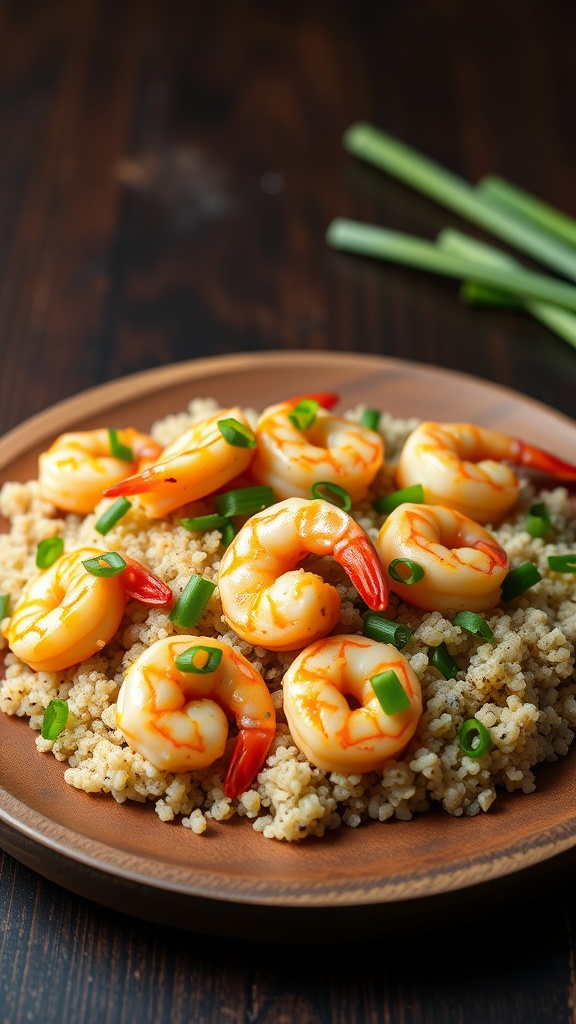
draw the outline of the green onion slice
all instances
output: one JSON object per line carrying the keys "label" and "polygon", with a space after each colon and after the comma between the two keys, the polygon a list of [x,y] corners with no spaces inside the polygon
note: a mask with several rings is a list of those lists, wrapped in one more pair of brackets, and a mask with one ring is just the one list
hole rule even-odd
{"label": "green onion slice", "polygon": [[95,529],[103,535],[106,535],[127,512],[132,507],[132,503],[125,497],[119,497],[103,513],[95,524]]}
{"label": "green onion slice", "polygon": [[454,617],[453,623],[459,626],[471,634],[480,636],[487,640],[493,640],[494,636],[492,631],[485,619],[476,613],[465,611],[460,611]]}
{"label": "green onion slice", "polygon": [[62,699],[52,699],[47,706],[42,720],[41,733],[42,738],[50,740],[56,740],[65,727],[69,713],[68,705],[66,701]]}
{"label": "green onion slice", "polygon": [[379,513],[389,514],[391,512],[401,504],[406,502],[413,503],[424,503],[425,499],[423,486],[420,484],[416,484],[409,487],[398,490],[374,501],[373,506],[374,510]]}
{"label": "green onion slice", "polygon": [[241,488],[223,493],[215,497],[214,502],[218,512],[222,516],[228,518],[235,515],[245,515],[250,516],[274,504],[276,500],[272,488],[268,486],[257,486],[249,488]]}
{"label": "green onion slice", "polygon": [[312,497],[326,500],[331,503],[339,507],[346,512],[350,512],[352,505],[352,500],[349,493],[343,488],[336,484],[329,481],[317,481],[311,488]]}
{"label": "green onion slice", "polygon": [[215,584],[198,575],[193,575],[176,603],[171,613],[170,620],[180,627],[187,628],[196,626],[202,615],[215,588]]}
{"label": "green onion slice", "polygon": [[392,670],[387,670],[371,677],[370,682],[377,698],[385,714],[392,715],[405,710],[410,707],[410,701],[396,673]]}
{"label": "green onion slice", "polygon": [[236,535],[237,531],[235,525],[231,520],[228,520],[221,530],[221,542],[224,547],[228,547]]}
{"label": "green onion slice", "polygon": [[479,758],[490,749],[492,743],[489,731],[482,723],[475,718],[473,718],[464,722],[459,731],[459,740],[461,748],[465,755],[474,758]]}
{"label": "green onion slice", "polygon": [[576,553],[552,556],[548,556],[548,565],[551,570],[562,573],[572,573],[576,572]]}
{"label": "green onion slice", "polygon": [[527,532],[534,537],[544,538],[551,531],[552,523],[549,511],[545,503],[541,502],[531,506],[527,514],[525,527]]}
{"label": "green onion slice", "polygon": [[431,659],[431,663],[441,674],[446,679],[452,679],[456,678],[459,670],[458,666],[450,654],[444,640],[434,650]]}
{"label": "green onion slice", "polygon": [[302,399],[288,414],[288,418],[297,429],[302,430],[308,429],[312,426],[316,419],[319,407],[319,402],[314,399]]}
{"label": "green onion slice", "polygon": [[218,426],[222,435],[227,443],[235,447],[248,448],[252,448],[256,447],[256,438],[252,430],[247,426],[241,423],[233,417],[229,417],[218,421]]}
{"label": "green onion slice", "polygon": [[10,599],[8,594],[2,594],[0,597],[0,620],[6,617],[9,613],[9,601]]}
{"label": "green onion slice", "polygon": [[359,420],[359,424],[373,431],[378,431],[380,420],[380,413],[378,410],[371,408],[366,408],[362,413]]}
{"label": "green onion slice", "polygon": [[221,530],[230,522],[227,516],[216,514],[208,514],[208,515],[191,518],[183,518],[179,520],[180,525],[186,529],[193,532],[200,532],[214,530]]}
{"label": "green onion slice", "polygon": [[45,570],[52,566],[60,556],[64,549],[64,542],[62,538],[56,536],[42,540],[38,545],[36,556],[36,566],[41,569]]}
{"label": "green onion slice", "polygon": [[109,435],[110,451],[111,455],[123,461],[130,462],[134,461],[134,453],[132,449],[118,440],[118,431],[114,429],[109,429],[108,433]]}
{"label": "green onion slice", "polygon": [[412,636],[412,631],[409,626],[392,621],[380,614],[371,612],[365,617],[363,625],[363,635],[374,640],[385,643],[390,643],[399,650],[404,648]]}
{"label": "green onion slice", "polygon": [[[424,568],[418,563],[410,559],[398,558],[394,558],[390,563],[388,567],[388,572],[391,578],[397,582],[403,583],[407,585],[412,585],[423,579],[425,572]],[[400,574],[395,567],[399,565],[405,567],[409,570],[409,574],[405,576]]]}
{"label": "green onion slice", "polygon": [[[221,661],[223,652],[220,648],[203,645],[198,645],[189,648],[175,658],[175,666],[181,671],[199,674],[209,674],[215,671]],[[207,658],[201,660],[199,665],[196,659],[199,654],[206,654]]]}
{"label": "green onion slice", "polygon": [[116,576],[123,572],[126,568],[126,562],[122,556],[117,552],[112,551],[97,556],[82,562],[87,571],[94,576],[107,578]]}
{"label": "green onion slice", "polygon": [[502,601],[507,602],[517,597],[540,581],[542,577],[536,565],[527,561],[509,572],[503,580],[501,596]]}

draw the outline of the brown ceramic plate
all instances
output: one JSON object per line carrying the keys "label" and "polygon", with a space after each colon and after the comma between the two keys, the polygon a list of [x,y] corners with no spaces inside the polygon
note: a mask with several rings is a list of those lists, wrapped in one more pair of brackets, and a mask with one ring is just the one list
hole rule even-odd
{"label": "brown ceramic plate", "polygon": [[[0,846],[23,863],[61,885],[101,904],[158,922],[205,933],[291,941],[351,937],[446,921],[451,914],[491,906],[491,896],[523,891],[532,881],[558,878],[558,868],[571,865],[576,844],[576,761],[573,754],[539,771],[537,792],[529,796],[501,794],[489,813],[464,821],[436,811],[407,822],[369,823],[355,830],[344,827],[322,839],[287,845],[264,839],[244,819],[212,826],[201,838],[178,825],[161,823],[151,806],[117,805],[110,797],[86,795],[64,784],[62,763],[36,752],[33,733],[25,721],[0,715]],[[258,407],[303,391],[334,390],[341,394],[340,410],[361,402],[401,416],[475,421],[527,439],[570,460],[576,448],[576,424],[541,405],[503,388],[448,371],[390,359],[350,354],[294,352],[233,356],[178,364],[128,377],[94,389],[43,412],[0,440],[0,481],[34,477],[38,452],[60,431],[116,424],[147,429],[155,418],[184,408],[192,397],[213,396],[225,405],[239,402]]]}

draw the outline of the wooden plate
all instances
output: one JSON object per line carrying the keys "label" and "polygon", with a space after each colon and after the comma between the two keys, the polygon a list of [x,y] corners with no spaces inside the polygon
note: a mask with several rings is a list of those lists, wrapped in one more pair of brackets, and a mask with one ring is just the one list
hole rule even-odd
{"label": "wooden plate", "polygon": [[[0,846],[23,863],[66,888],[105,905],[149,920],[204,933],[280,941],[336,940],[358,932],[361,937],[448,921],[452,915],[487,910],[494,896],[521,894],[536,880],[559,880],[559,869],[573,865],[576,842],[576,761],[573,754],[538,771],[538,790],[530,796],[501,794],[489,812],[463,821],[435,811],[406,822],[369,823],[357,829],[342,828],[322,839],[287,845],[262,838],[245,819],[214,825],[200,838],[179,825],[162,823],[149,805],[117,805],[111,797],[87,795],[63,783],[64,766],[49,755],[38,755],[28,722],[0,715]],[[576,425],[552,410],[506,389],[445,370],[379,357],[292,351],[287,353],[246,354],[182,363],[127,377],[91,390],[35,416],[0,440],[0,481],[35,477],[37,455],[60,431],[110,425],[147,429],[155,418],[185,408],[190,398],[213,396],[225,405],[238,403],[258,407],[306,391],[333,390],[341,393],[340,410],[362,402],[399,416],[472,421],[500,429],[571,459],[576,449]]]}

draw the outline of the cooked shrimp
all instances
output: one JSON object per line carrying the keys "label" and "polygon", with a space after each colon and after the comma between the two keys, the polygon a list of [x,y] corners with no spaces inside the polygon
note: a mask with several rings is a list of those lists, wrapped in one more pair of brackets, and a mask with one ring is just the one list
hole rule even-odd
{"label": "cooked shrimp", "polygon": [[299,400],[294,399],[271,406],[262,413],[256,427],[257,449],[249,472],[258,483],[270,485],[278,501],[293,496],[310,497],[312,485],[319,482],[330,482],[338,485],[349,493],[354,503],[365,496],[383,461],[383,439],[378,433],[320,408],[311,426],[306,429],[298,429],[288,416]]}
{"label": "cooked shrimp", "polygon": [[515,505],[519,492],[519,482],[515,473],[502,460],[565,480],[576,480],[576,467],[540,449],[495,431],[466,423],[445,423],[423,422],[410,434],[402,450],[397,471],[397,480],[400,487],[422,483],[426,502],[430,504],[439,503],[453,508],[481,523],[497,522]]}
{"label": "cooked shrimp", "polygon": [[[275,733],[275,711],[269,691],[261,675],[245,658],[223,642],[207,637],[181,635],[157,640],[129,665],[117,701],[117,724],[130,746],[161,770],[181,773],[210,766],[224,754],[229,729],[226,715],[233,717],[238,728],[238,736],[224,784],[225,796],[235,797],[248,788],[263,765]],[[188,670],[179,667],[175,660],[188,652]]]}
{"label": "cooked shrimp", "polygon": [[387,593],[376,551],[362,528],[342,509],[322,499],[307,500],[295,497],[279,503],[251,517],[239,531],[222,558],[218,581],[224,616],[229,625],[244,639],[272,650],[293,650],[329,633],[339,619],[340,599],[336,589],[314,573],[292,568],[309,553],[332,556],[343,567],[369,607],[376,610],[386,608]]}
{"label": "cooked shrimp", "polygon": [[[508,570],[508,561],[506,553],[489,532],[477,523],[453,509],[442,506],[405,503],[397,507],[388,517],[381,528],[375,543],[391,589],[406,601],[421,609],[442,611],[451,610],[484,611],[495,607],[500,597],[502,582]],[[411,584],[400,582],[390,575],[390,565],[396,559],[413,561],[425,571],[423,577]],[[410,574],[410,567],[399,565],[395,574]]]}
{"label": "cooked shrimp", "polygon": [[[415,732],[422,710],[422,695],[418,678],[405,657],[395,648],[358,635],[341,635],[316,641],[300,653],[292,663],[283,679],[284,708],[291,734],[297,746],[314,765],[329,772],[352,774],[376,771],[389,759],[400,755]],[[385,714],[370,681],[373,677],[390,670],[394,672],[409,702],[409,706],[392,714]],[[352,709],[346,697],[347,693],[359,706]]]}
{"label": "cooked shrimp", "polygon": [[63,434],[54,441],[50,448],[39,456],[39,466],[38,479],[42,496],[60,509],[84,515],[92,511],[101,499],[106,488],[124,479],[128,474],[139,471],[143,464],[156,459],[160,456],[162,448],[153,438],[132,428],[117,431],[118,442],[132,453],[133,458],[127,461],[112,454],[110,430],[105,429]]}
{"label": "cooked shrimp", "polygon": [[226,441],[218,425],[219,421],[233,418],[250,432],[249,424],[241,408],[235,407],[217,413],[191,426],[171,444],[166,447],[159,459],[140,474],[132,476],[108,488],[106,496],[138,495],[138,503],[150,518],[161,518],[173,510],[214,492],[247,469],[253,457],[254,448],[235,446]]}
{"label": "cooked shrimp", "polygon": [[24,590],[10,617],[5,633],[10,650],[35,671],[55,672],[63,670],[88,658],[105,646],[119,627],[128,596],[151,604],[168,604],[172,598],[171,589],[137,562],[124,556],[126,570],[118,575],[105,577],[93,575],[83,565],[84,561],[106,555],[106,551],[91,547],[83,547],[60,557],[52,566],[35,577]]}

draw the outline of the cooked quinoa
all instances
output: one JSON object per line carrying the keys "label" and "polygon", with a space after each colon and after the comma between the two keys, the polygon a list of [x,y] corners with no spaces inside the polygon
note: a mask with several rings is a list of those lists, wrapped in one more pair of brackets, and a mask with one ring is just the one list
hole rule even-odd
{"label": "cooked quinoa", "polygon": [[[425,707],[415,735],[401,757],[388,761],[382,770],[350,776],[323,771],[310,764],[293,743],[282,709],[282,677],[297,652],[274,653],[244,642],[224,622],[217,586],[196,629],[189,632],[221,639],[250,660],[269,686],[277,714],[276,736],[265,764],[251,788],[235,800],[224,796],[224,772],[236,738],[232,731],[224,757],[207,769],[179,775],[159,770],[130,748],[116,725],[116,700],[126,669],[149,644],[182,631],[170,620],[170,608],[148,607],[130,600],[118,633],[98,654],[79,665],[58,673],[34,672],[7,649],[4,637],[5,679],[0,685],[0,711],[27,718],[38,734],[36,747],[63,762],[66,783],[90,793],[108,792],[117,801],[150,801],[162,821],[178,820],[195,834],[206,832],[212,819],[223,821],[237,815],[249,819],[254,829],[268,838],[294,841],[345,825],[355,827],[368,820],[407,819],[438,804],[453,816],[472,816],[490,808],[500,790],[530,792],[536,787],[535,768],[542,761],[554,761],[569,751],[576,725],[576,680],[574,670],[576,603],[574,574],[549,571],[547,556],[576,550],[576,506],[564,486],[537,493],[525,479],[515,511],[491,531],[507,553],[512,567],[528,561],[537,564],[543,579],[521,596],[484,615],[495,636],[490,643],[452,623],[453,615],[420,611],[392,596],[386,615],[410,627],[413,635],[402,652],[420,679]],[[47,537],[62,536],[65,552],[85,544],[121,551],[145,565],[169,585],[176,599],[195,573],[217,584],[222,549],[220,532],[191,533],[177,522],[192,506],[154,522],[134,506],[103,539],[93,526],[112,500],[104,499],[88,517],[62,513],[41,498],[37,481],[6,483],[0,492],[0,513],[9,521],[10,531],[0,536],[0,593],[8,594],[12,608],[28,580],[34,575],[37,544]],[[372,510],[372,499],[394,490],[394,461],[416,420],[396,420],[384,413],[379,427],[385,439],[386,463],[367,498],[352,513],[374,541],[384,517]],[[341,568],[332,559],[315,559],[314,568],[338,588],[342,603],[337,633],[361,632],[366,609]],[[218,410],[215,401],[193,400],[187,411],[156,423],[150,432],[165,446],[188,426]],[[465,755],[458,740],[462,723],[474,717],[489,730],[491,746],[480,758]],[[55,741],[43,740],[40,733],[44,711],[54,697],[68,701],[68,723]],[[525,531],[526,511],[536,500],[546,502],[554,525],[550,541],[532,537]],[[443,641],[458,667],[457,679],[446,680],[430,662],[435,648]],[[209,499],[194,504],[193,515],[211,510]],[[357,407],[346,415],[356,420],[363,410]],[[255,411],[247,410],[249,421],[255,422]]]}

